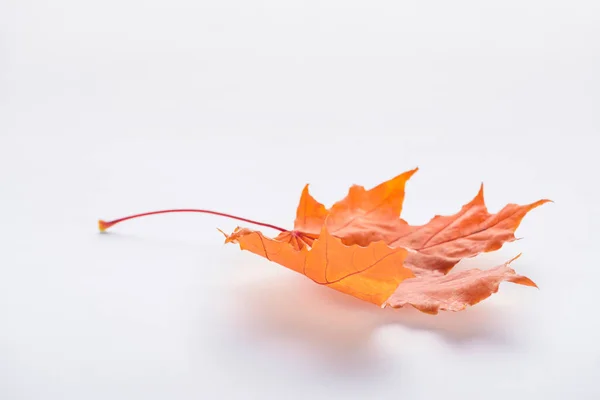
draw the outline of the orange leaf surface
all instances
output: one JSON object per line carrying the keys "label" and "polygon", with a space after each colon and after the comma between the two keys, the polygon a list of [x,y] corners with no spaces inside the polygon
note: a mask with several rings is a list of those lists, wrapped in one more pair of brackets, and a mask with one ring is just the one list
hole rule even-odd
{"label": "orange leaf surface", "polygon": [[497,292],[501,282],[506,281],[528,286],[537,287],[529,278],[517,274],[508,265],[512,260],[504,264],[485,271],[474,269],[453,273],[443,276],[423,276],[406,280],[400,284],[395,292],[383,305],[398,308],[410,305],[423,312],[431,314],[437,314],[439,310],[460,311],[485,299]]}
{"label": "orange leaf surface", "polygon": [[307,188],[303,191],[297,213],[295,229],[314,238],[318,223],[324,224],[326,217],[328,231],[348,245],[355,244],[364,246],[374,241],[383,241],[392,247],[401,247],[413,250],[407,257],[406,265],[418,275],[425,274],[445,274],[463,258],[472,257],[480,253],[499,249],[506,242],[515,241],[514,233],[527,213],[550,200],[542,200],[526,205],[509,204],[495,214],[490,214],[485,206],[482,185],[477,196],[457,213],[449,216],[436,216],[425,225],[412,226],[400,218],[405,191],[406,181],[416,172],[416,168],[381,184],[370,190],[366,190],[361,186],[353,186],[346,197],[327,209],[309,194]]}
{"label": "orange leaf surface", "polygon": [[418,251],[410,255],[406,262],[414,270],[417,275],[441,273],[445,274],[462,259],[472,257],[483,252],[488,252],[500,249],[504,243],[516,240],[514,233],[527,213],[533,209],[549,201],[544,199],[526,205],[508,204],[496,214],[489,214],[484,201],[482,185],[476,197],[462,208],[458,213],[448,216],[436,216],[426,224],[421,226],[407,226],[400,236],[386,241],[392,247],[399,246],[413,249]]}
{"label": "orange leaf surface", "polygon": [[365,247],[354,245],[348,246],[327,232],[323,225],[319,237],[313,243],[310,249],[300,239],[300,246],[296,236],[282,234],[273,239],[264,236],[261,232],[239,227],[230,235],[226,235],[226,242],[238,243],[241,249],[250,251],[304,275],[319,284],[324,285],[366,301],[379,305],[389,298],[403,280],[415,276],[411,271],[403,267],[403,262],[407,254],[407,250],[400,248],[392,248],[381,242],[372,243]]}
{"label": "orange leaf surface", "polygon": [[327,219],[327,229],[332,235],[342,239],[344,243],[365,246],[372,242],[386,239],[390,232],[395,232],[405,224],[399,217],[402,210],[406,182],[418,169],[405,172],[367,191],[363,186],[353,185],[345,198],[337,202],[329,209],[314,199],[308,191],[308,185],[304,188],[297,210],[294,227],[296,231],[312,237],[317,237],[323,225]]}

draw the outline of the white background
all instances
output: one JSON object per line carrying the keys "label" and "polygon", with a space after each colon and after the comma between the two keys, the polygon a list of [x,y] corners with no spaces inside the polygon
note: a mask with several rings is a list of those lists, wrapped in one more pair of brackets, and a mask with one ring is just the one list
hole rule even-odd
{"label": "white background", "polygon": [[[600,98],[600,1],[585,1],[156,1],[0,0],[0,399],[276,399],[291,398],[438,399],[599,399],[600,356],[598,239]],[[313,195],[328,205],[344,196],[353,182],[370,187],[418,165],[420,170],[407,185],[404,218],[417,225],[437,214],[452,214],[473,197],[482,181],[491,212],[511,202],[523,204],[547,197],[555,201],[528,214],[516,235],[525,239],[461,264],[458,268],[494,266],[524,252],[512,266],[538,283],[540,290],[504,283],[497,295],[463,312],[430,316],[411,310],[383,310],[325,288],[234,245],[225,245],[216,227],[232,231],[236,221],[201,215],[159,216],[120,225],[104,236],[97,233],[96,220],[169,207],[209,208],[291,227],[302,186],[310,182]]]}

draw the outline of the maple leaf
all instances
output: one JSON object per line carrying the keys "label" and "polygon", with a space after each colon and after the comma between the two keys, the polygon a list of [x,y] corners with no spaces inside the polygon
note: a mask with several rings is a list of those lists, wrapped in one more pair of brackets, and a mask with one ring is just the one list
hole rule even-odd
{"label": "maple leaf", "polygon": [[354,245],[346,246],[337,238],[328,233],[324,224],[318,238],[314,240],[310,249],[307,245],[298,244],[298,237],[294,235],[281,235],[273,239],[264,236],[261,232],[239,227],[230,235],[225,234],[227,243],[238,243],[242,250],[247,250],[308,277],[316,283],[328,286],[339,291],[369,302],[380,305],[391,296],[401,282],[405,279],[414,277],[413,273],[402,265],[408,251],[401,248],[392,248],[381,242],[374,242],[365,247]]}
{"label": "maple leaf", "polygon": [[406,182],[418,169],[413,169],[380,184],[369,190],[356,184],[351,187],[347,196],[328,209],[309,194],[308,185],[304,187],[296,213],[293,231],[273,225],[210,210],[194,209],[163,210],[134,215],[107,222],[100,220],[98,225],[101,232],[116,224],[130,219],[151,215],[178,212],[190,212],[211,214],[239,220],[280,231],[276,238],[268,238],[258,231],[238,227],[231,235],[224,233],[227,243],[238,243],[241,249],[250,251],[306,276],[315,282],[378,305],[396,307],[410,304],[423,312],[436,313],[440,310],[458,311],[476,303],[496,292],[500,282],[505,281],[531,286],[536,286],[530,279],[516,274],[507,264],[486,271],[472,270],[447,274],[461,259],[500,248],[505,243],[515,240],[514,233],[527,213],[550,200],[542,200],[526,205],[509,204],[495,214],[489,213],[485,205],[482,185],[477,196],[454,215],[444,216],[437,215],[424,225],[412,226],[400,218],[404,199]]}
{"label": "maple leaf", "polygon": [[535,283],[525,276],[518,275],[508,266],[514,259],[502,265],[486,270],[472,269],[441,276],[423,276],[405,280],[398,287],[394,294],[384,302],[383,307],[390,306],[397,309],[408,304],[423,312],[431,314],[437,314],[439,310],[460,311],[485,299],[497,292],[501,281],[507,281],[527,286],[538,287]]}

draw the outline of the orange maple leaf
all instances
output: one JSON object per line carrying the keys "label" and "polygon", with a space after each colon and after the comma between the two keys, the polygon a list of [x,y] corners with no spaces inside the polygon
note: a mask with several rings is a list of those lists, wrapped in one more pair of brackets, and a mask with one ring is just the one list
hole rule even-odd
{"label": "orange maple leaf", "polygon": [[449,216],[436,216],[425,225],[413,227],[400,218],[403,205],[406,181],[418,170],[414,169],[399,175],[368,190],[358,185],[352,185],[347,196],[328,209],[312,197],[306,184],[297,209],[293,230],[209,210],[188,209],[168,210],[139,214],[107,222],[99,220],[101,232],[122,221],[148,215],[176,212],[193,212],[215,214],[279,230],[280,234],[274,238],[268,238],[258,231],[238,227],[230,236],[223,232],[227,243],[238,243],[241,249],[250,251],[302,274],[317,283],[381,306],[401,307],[408,304],[424,312],[436,313],[440,310],[457,311],[476,303],[496,292],[501,280],[529,286],[536,286],[529,278],[518,275],[505,264],[487,271],[472,270],[446,275],[461,259],[501,248],[504,243],[515,240],[514,233],[527,212],[550,200],[542,200],[526,205],[509,204],[495,214],[490,214],[485,206],[482,186],[477,196],[457,213]]}

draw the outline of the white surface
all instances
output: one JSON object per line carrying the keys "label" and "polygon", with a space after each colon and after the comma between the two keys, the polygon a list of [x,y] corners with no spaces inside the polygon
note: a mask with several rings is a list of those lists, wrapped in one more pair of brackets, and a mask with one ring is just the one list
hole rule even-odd
{"label": "white surface", "polygon": [[[596,1],[292,1],[3,1],[0,14],[0,399],[246,399],[250,398],[495,399],[516,398],[598,400],[600,358],[598,238],[598,135],[600,131],[600,4]],[[525,239],[461,265],[491,267],[523,252],[513,268],[538,282],[540,290],[502,283],[499,294],[464,312],[433,317],[410,310],[382,310],[327,289],[233,245],[224,246],[216,227],[231,231],[237,223],[215,217],[191,215],[158,216],[121,225],[108,235],[97,234],[96,220],[169,207],[205,207],[291,227],[302,186],[309,181],[313,195],[328,204],[344,196],[350,183],[373,185],[418,165],[421,169],[408,184],[404,217],[418,224],[437,214],[454,213],[473,196],[483,180],[490,209],[549,197],[556,202],[532,211],[516,233]]]}

